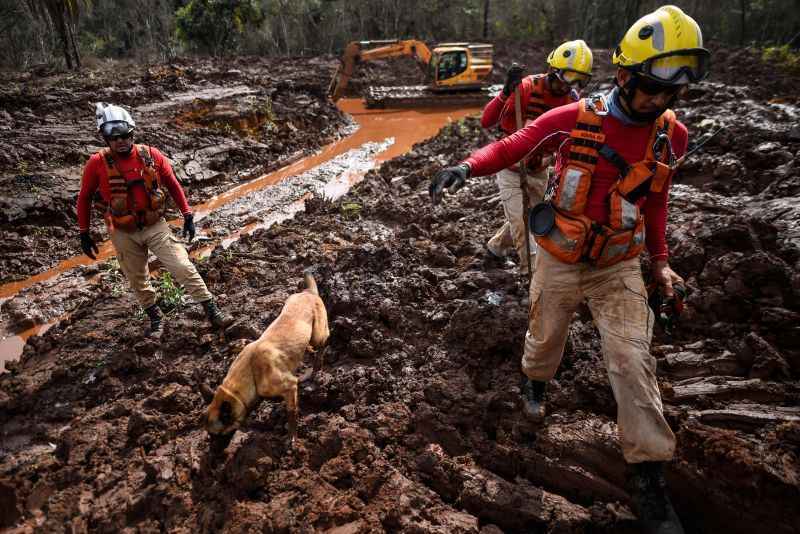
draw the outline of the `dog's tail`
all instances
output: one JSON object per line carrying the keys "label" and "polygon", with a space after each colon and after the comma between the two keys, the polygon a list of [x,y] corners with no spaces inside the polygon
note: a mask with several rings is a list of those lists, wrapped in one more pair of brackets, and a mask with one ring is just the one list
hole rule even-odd
{"label": "dog's tail", "polygon": [[319,294],[316,282],[312,274],[307,270],[304,274],[304,278],[306,289],[315,295],[319,295]]}

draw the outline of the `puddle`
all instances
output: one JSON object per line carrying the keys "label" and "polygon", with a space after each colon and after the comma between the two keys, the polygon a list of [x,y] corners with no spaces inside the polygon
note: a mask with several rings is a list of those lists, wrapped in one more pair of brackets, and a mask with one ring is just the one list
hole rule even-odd
{"label": "puddle", "polygon": [[6,361],[16,360],[21,354],[28,339],[34,336],[42,335],[58,322],[56,321],[48,323],[34,326],[16,334],[9,334],[4,337],[0,338],[0,374],[6,372],[5,365]]}
{"label": "puddle", "polygon": [[[318,153],[301,159],[285,167],[236,187],[193,207],[198,223],[207,218],[214,224],[213,229],[229,232],[217,245],[210,245],[194,251],[193,256],[206,257],[219,244],[225,248],[241,236],[290,218],[303,209],[305,200],[315,193],[334,199],[341,197],[371,169],[383,162],[408,152],[414,144],[433,136],[445,125],[471,114],[479,113],[482,108],[366,109],[361,99],[342,99],[337,104],[341,110],[350,114],[358,124],[358,129],[350,136],[325,147]],[[55,278],[80,266],[87,266],[106,260],[114,255],[113,245],[107,241],[100,245],[100,253],[95,261],[82,255],[64,260],[52,269],[27,279],[0,286],[0,299],[8,299],[31,287]],[[0,344],[0,363],[18,358],[27,339],[34,335],[42,335],[54,322],[17,333],[6,333]],[[197,92],[175,95],[177,99],[188,100],[205,96]],[[246,93],[244,88],[229,88],[232,96]],[[143,111],[166,103],[157,103],[136,109]],[[51,292],[57,290],[58,280],[51,280]],[[280,191],[272,186],[286,181]]]}

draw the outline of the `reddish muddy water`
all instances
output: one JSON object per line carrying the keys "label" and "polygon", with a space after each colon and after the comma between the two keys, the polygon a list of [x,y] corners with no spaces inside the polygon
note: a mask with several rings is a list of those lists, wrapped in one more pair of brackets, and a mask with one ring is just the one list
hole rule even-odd
{"label": "reddish muddy water", "polygon": [[[444,125],[480,111],[480,107],[460,108],[383,109],[366,109],[361,99],[341,99],[337,105],[343,111],[350,114],[359,125],[358,130],[351,135],[325,147],[318,153],[301,159],[278,170],[247,182],[193,207],[198,219],[224,205],[252,192],[276,184],[285,179],[308,171],[339,155],[368,143],[393,138],[394,142],[375,157],[376,165],[408,152],[414,144],[434,136]],[[26,288],[82,265],[89,265],[96,262],[81,254],[63,261],[56,267],[27,279],[0,286],[0,299],[10,298]],[[22,332],[1,333],[0,342],[0,373],[4,370],[5,362],[19,357],[28,338],[45,332],[53,323],[38,325]],[[362,179],[363,175],[354,176],[350,172],[346,179],[338,180],[327,189],[334,198],[344,195],[350,187]],[[101,243],[97,262],[104,261],[115,254],[110,242]],[[223,244],[229,243],[238,236],[263,225],[255,224],[240,230],[223,240]],[[209,254],[213,247],[201,249],[201,254]],[[304,197],[295,201],[301,210]]]}

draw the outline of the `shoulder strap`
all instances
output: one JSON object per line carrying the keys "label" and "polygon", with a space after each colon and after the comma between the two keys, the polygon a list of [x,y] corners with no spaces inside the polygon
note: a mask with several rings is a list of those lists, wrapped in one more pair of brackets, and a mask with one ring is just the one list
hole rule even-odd
{"label": "shoulder strap", "polygon": [[570,134],[571,145],[568,157],[571,163],[576,163],[580,166],[592,172],[597,164],[600,149],[604,146],[605,136],[602,132],[602,124],[603,116],[592,110],[588,105],[587,99],[581,99],[578,103],[578,116],[575,126]]}
{"label": "shoulder strap", "polygon": [[146,145],[134,145],[137,152],[145,167],[144,178],[146,187],[148,191],[154,188],[158,189],[160,185],[160,176],[155,168],[154,159],[151,152],[151,148]]}
{"label": "shoulder strap", "polygon": [[109,170],[114,169],[115,171],[115,164],[110,148],[106,147],[99,152]]}
{"label": "shoulder strap", "polygon": [[649,159],[670,165],[674,162],[675,158],[672,146],[672,137],[674,133],[675,124],[677,119],[673,110],[668,109],[655,121],[651,135],[646,156]]}

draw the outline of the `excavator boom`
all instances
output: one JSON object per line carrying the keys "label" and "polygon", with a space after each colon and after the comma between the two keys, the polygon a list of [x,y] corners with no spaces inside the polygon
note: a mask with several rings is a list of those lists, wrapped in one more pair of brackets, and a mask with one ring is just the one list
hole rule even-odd
{"label": "excavator boom", "polygon": [[[424,69],[430,63],[432,55],[430,50],[425,43],[417,40],[381,40],[377,41],[353,41],[347,45],[341,63],[334,76],[329,87],[328,94],[335,103],[343,94],[358,62],[384,58],[408,56],[415,57]],[[377,46],[377,48],[364,49],[371,46]]]}

